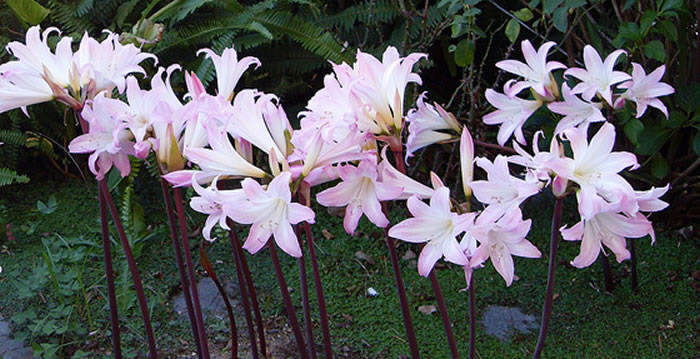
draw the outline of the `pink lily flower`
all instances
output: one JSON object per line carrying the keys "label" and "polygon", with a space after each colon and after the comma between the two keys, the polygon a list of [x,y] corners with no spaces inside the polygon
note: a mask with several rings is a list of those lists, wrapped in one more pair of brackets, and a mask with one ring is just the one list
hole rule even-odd
{"label": "pink lily flower", "polygon": [[553,112],[564,116],[557,124],[554,132],[555,136],[567,129],[580,126],[584,128],[588,127],[589,123],[596,122],[604,122],[606,119],[601,112],[602,104],[594,102],[583,101],[573,94],[571,90],[565,82],[562,87],[564,102],[552,102],[546,106]]}
{"label": "pink lily flower", "polygon": [[351,88],[352,94],[351,98],[356,101],[356,109],[360,130],[368,130],[376,135],[390,135],[395,132],[390,129],[401,130],[403,122],[403,108],[405,88],[409,83],[414,82],[421,85],[421,77],[412,71],[414,65],[422,58],[427,58],[426,54],[414,53],[402,58],[395,47],[390,46],[384,51],[381,62],[373,56],[358,50],[357,57],[353,70],[359,81],[354,81]]}
{"label": "pink lily flower", "polygon": [[232,207],[243,206],[246,199],[243,189],[225,190],[218,190],[216,186],[217,180],[215,179],[208,188],[204,188],[193,178],[191,182],[195,191],[199,196],[192,197],[190,201],[190,207],[197,212],[208,215],[202,233],[203,237],[209,242],[213,242],[211,235],[211,231],[218,222],[220,227],[226,230],[231,230],[226,222],[227,217],[227,208]]}
{"label": "pink lily flower", "polygon": [[[324,138],[329,141],[328,131],[334,134],[334,140],[339,140],[346,137],[358,127],[353,104],[350,100],[350,88],[352,83],[355,79],[352,74],[352,69],[345,63],[338,65],[333,65],[334,73],[324,76],[324,87],[315,93],[307,104],[308,111],[304,111],[300,113],[301,121],[301,131],[308,128],[324,128]],[[310,136],[303,136],[307,138]]]}
{"label": "pink lily flower", "polygon": [[290,187],[291,173],[283,172],[269,183],[266,190],[257,182],[249,178],[244,179],[241,184],[247,200],[242,205],[232,206],[228,209],[229,215],[234,221],[244,224],[252,224],[247,238],[243,246],[247,250],[252,254],[258,252],[269,240],[270,236],[274,236],[275,241],[280,248],[288,254],[294,257],[302,257],[302,251],[291,225],[304,221],[314,223],[315,214],[311,209],[298,203],[292,203]]}
{"label": "pink lily flower", "polygon": [[277,159],[281,161],[287,157],[281,150],[273,138],[268,129],[265,121],[264,112],[269,102],[277,98],[273,95],[264,94],[255,90],[246,89],[237,93],[233,100],[233,106],[230,110],[231,117],[225,129],[235,137],[243,139],[268,154],[273,150]]}
{"label": "pink lily flower", "polygon": [[58,42],[54,53],[48,45],[48,39],[52,32],[60,33],[59,29],[55,27],[50,27],[41,32],[38,25],[29,28],[25,36],[25,43],[14,41],[8,43],[7,48],[8,52],[15,56],[17,60],[0,65],[0,73],[11,72],[26,75],[32,75],[40,77],[44,74],[59,87],[64,88],[68,87],[71,83],[71,75],[73,56],[73,52],[71,48],[72,38],[68,37],[62,37]]}
{"label": "pink lily flower", "polygon": [[491,89],[486,89],[485,96],[487,101],[498,109],[482,117],[485,124],[492,125],[501,124],[497,136],[497,140],[500,145],[504,145],[514,133],[516,140],[522,144],[527,143],[522,132],[522,127],[526,121],[543,103],[539,100],[527,100],[512,96],[512,97],[495,91]]}
{"label": "pink lily flower", "polygon": [[[463,267],[467,288],[469,288],[474,269],[472,266],[472,259],[476,251],[477,247],[477,241],[475,237],[470,233],[471,228],[466,230],[460,242],[460,249],[464,255],[467,259],[467,263]],[[484,265],[480,264],[474,267],[480,268]]]}
{"label": "pink lily flower", "polygon": [[538,131],[534,134],[532,146],[533,154],[529,154],[521,147],[517,143],[513,143],[513,147],[518,155],[508,156],[508,162],[517,164],[526,168],[525,182],[534,183],[540,181],[547,185],[551,180],[551,175],[550,162],[562,156],[562,151],[556,137],[551,140],[549,152],[539,150],[539,138],[544,136],[543,131]]}
{"label": "pink lily flower", "polygon": [[628,259],[632,256],[626,248],[626,238],[639,238],[650,234],[653,242],[655,237],[651,224],[643,214],[639,213],[630,217],[617,213],[619,206],[615,204],[606,204],[601,210],[589,219],[583,219],[570,228],[562,227],[560,231],[564,240],[571,241],[582,240],[580,253],[571,263],[574,267],[583,268],[591,265],[597,258],[604,245],[614,253],[618,262]]}
{"label": "pink lily flower", "polygon": [[25,106],[50,101],[54,99],[54,93],[52,89],[42,77],[28,75],[14,76],[10,73],[6,72],[0,75],[0,113],[21,107],[25,115],[29,116]]}
{"label": "pink lily flower", "polygon": [[400,200],[408,199],[415,196],[421,199],[431,198],[435,194],[435,189],[429,187],[413,179],[397,170],[387,159],[387,154],[388,146],[385,146],[381,152],[382,161],[378,164],[378,170],[381,178],[381,182],[387,185],[402,188],[402,194],[395,199]]}
{"label": "pink lily flower", "polygon": [[126,177],[130,171],[130,164],[128,155],[134,153],[133,144],[130,139],[131,133],[126,129],[127,125],[123,120],[128,111],[128,106],[120,100],[107,98],[104,93],[100,93],[83,110],[81,114],[89,126],[89,132],[73,139],[69,145],[69,152],[74,153],[91,153],[88,160],[89,168],[98,180],[102,180],[104,176],[114,165],[119,171],[122,177]]}
{"label": "pink lily flower", "polygon": [[475,251],[470,261],[471,268],[477,268],[489,258],[496,271],[503,277],[507,286],[511,286],[514,276],[514,266],[512,255],[529,258],[541,258],[541,252],[531,243],[525,239],[531,226],[531,219],[523,220],[521,211],[518,207],[512,208],[496,221],[491,217],[481,215],[477,218],[475,226],[469,232],[475,237],[480,245]]}
{"label": "pink lily flower", "polygon": [[471,184],[473,180],[474,145],[471,135],[466,126],[462,127],[462,133],[460,139],[460,163],[461,177],[464,195],[468,199],[470,198],[472,193]]}
{"label": "pink lily flower", "polygon": [[504,60],[496,63],[497,67],[508,72],[515,74],[524,78],[524,81],[517,82],[512,90],[516,94],[527,88],[532,88],[538,95],[550,100],[558,96],[557,84],[553,79],[550,71],[567,68],[562,63],[555,61],[547,61],[546,57],[550,48],[557,44],[551,41],[544,43],[536,52],[529,40],[524,40],[521,44],[522,50],[526,63],[515,60]]}
{"label": "pink lily flower", "polygon": [[409,134],[406,145],[406,158],[411,157],[415,151],[426,146],[448,140],[454,137],[452,134],[438,131],[443,130],[453,130],[459,134],[462,128],[453,114],[447,112],[438,104],[431,105],[424,102],[425,92],[417,98],[417,108],[409,111],[405,119],[409,122],[408,129]]}
{"label": "pink lily flower", "polygon": [[675,92],[673,87],[665,83],[660,81],[664,74],[666,65],[662,65],[647,75],[641,65],[633,62],[632,80],[622,83],[617,87],[628,90],[616,101],[616,108],[619,104],[617,103],[626,99],[633,100],[636,104],[636,118],[640,118],[645,112],[648,105],[659,109],[668,119],[668,112],[665,106],[657,97],[668,95]]}
{"label": "pink lily flower", "polygon": [[119,92],[123,94],[125,87],[125,77],[131,73],[139,73],[145,75],[145,70],[138,64],[151,57],[157,65],[157,59],[155,55],[143,52],[133,44],[122,45],[119,41],[119,35],[106,30],[107,37],[100,42],[89,36],[86,31],[81,40],[79,48],[74,57],[76,63],[81,72],[81,77],[95,80],[96,92],[105,91],[111,91],[115,86]]}
{"label": "pink lily flower", "polygon": [[403,188],[382,183],[377,180],[377,167],[376,160],[363,160],[357,167],[350,165],[340,165],[337,170],[342,182],[317,194],[317,202],[324,206],[333,206],[338,207],[347,206],[344,219],[344,228],[348,234],[353,234],[363,213],[367,216],[370,221],[379,227],[383,228],[389,225],[389,221],[382,211],[380,201],[392,200],[397,198],[403,193]]}
{"label": "pink lily flower", "polygon": [[25,38],[25,43],[13,41],[7,45],[7,51],[18,59],[0,65],[0,113],[20,107],[27,116],[26,106],[56,99],[72,107],[80,107],[76,100],[72,98],[66,89],[71,83],[71,75],[78,76],[73,72],[72,61],[73,53],[71,47],[72,38],[68,37],[61,38],[57,43],[55,54],[48,45],[48,37],[54,32],[59,32],[58,28],[52,27],[48,28],[41,33],[39,25],[28,28]]}
{"label": "pink lily flower", "polygon": [[435,190],[435,194],[431,197],[429,206],[415,196],[408,199],[407,204],[409,210],[413,217],[400,222],[389,229],[388,236],[410,243],[427,243],[420,253],[418,260],[418,271],[421,276],[427,277],[438,260],[444,256],[445,260],[463,266],[469,262],[460,247],[456,237],[472,225],[475,216],[473,212],[459,215],[451,211],[451,207],[448,188],[443,186]]}
{"label": "pink lily flower", "polygon": [[261,178],[265,176],[265,172],[244,159],[235,149],[229,140],[227,134],[212,123],[205,125],[207,136],[211,149],[194,147],[194,148],[184,148],[184,156],[190,161],[196,164],[206,173],[210,175],[214,175],[238,178],[243,177],[248,177]]}
{"label": "pink lily flower", "polygon": [[565,71],[564,75],[570,75],[577,78],[582,81],[572,89],[572,94],[581,94],[585,100],[590,101],[597,93],[610,105],[612,105],[612,93],[611,86],[626,80],[631,79],[629,75],[623,72],[618,71],[614,71],[615,62],[619,56],[626,52],[623,50],[616,50],[609,54],[603,62],[597,51],[590,45],[584,46],[584,62],[586,69],[576,68],[571,68]]}
{"label": "pink lily flower", "polygon": [[[343,162],[374,158],[376,157],[376,152],[362,150],[372,136],[358,130],[355,124],[348,129],[325,125],[317,127],[310,123],[302,124],[302,128],[292,134],[291,142],[294,146],[294,153],[290,157],[290,161],[303,160],[302,175],[310,177],[312,172]],[[338,136],[337,133],[344,133],[343,137]]]}
{"label": "pink lily flower", "polygon": [[220,56],[210,49],[204,48],[197,51],[197,57],[203,52],[206,57],[210,58],[214,64],[217,76],[217,96],[230,101],[234,93],[234,89],[243,74],[251,65],[256,64],[256,69],[262,65],[257,58],[248,56],[238,60],[236,51],[232,48],[226,48]]}
{"label": "pink lily flower", "polygon": [[539,192],[540,187],[537,183],[533,183],[511,176],[508,166],[508,160],[506,156],[498,155],[493,163],[484,158],[476,158],[476,164],[487,172],[488,181],[480,180],[471,182],[470,186],[476,199],[483,203],[488,205],[480,217],[491,218],[495,221],[503,215],[510,212],[519,207],[521,203],[531,196]]}
{"label": "pink lily flower", "polygon": [[660,211],[668,207],[668,203],[659,199],[662,196],[669,190],[670,186],[667,184],[666,186],[658,188],[653,186],[650,190],[644,191],[635,191],[635,195],[638,206],[640,211],[647,212],[655,212]]}
{"label": "pink lily flower", "polygon": [[[624,198],[634,198],[632,186],[618,173],[627,168],[635,169],[639,166],[634,154],[627,152],[612,152],[615,139],[615,129],[613,125],[606,122],[588,143],[587,138],[587,130],[582,128],[574,128],[564,131],[563,137],[570,141],[574,158],[559,158],[550,162],[551,169],[558,175],[574,182],[579,185],[579,212],[584,219],[591,219],[596,213],[600,212],[605,202],[617,202]],[[628,207],[626,210],[637,211]],[[631,205],[635,205],[632,200]]]}

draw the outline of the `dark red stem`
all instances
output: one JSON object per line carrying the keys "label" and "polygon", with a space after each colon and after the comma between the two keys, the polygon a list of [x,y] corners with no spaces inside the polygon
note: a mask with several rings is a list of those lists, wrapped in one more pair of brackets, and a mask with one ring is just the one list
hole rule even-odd
{"label": "dark red stem", "polygon": [[179,226],[184,252],[185,261],[189,282],[190,283],[192,300],[197,329],[201,345],[201,352],[203,359],[210,359],[206,333],[204,328],[204,324],[197,287],[189,240],[187,233],[186,223],[184,213],[182,192],[180,188],[173,188],[175,206],[176,208]]}
{"label": "dark red stem", "polygon": [[[389,252],[396,285],[402,313],[404,325],[411,353],[411,358],[416,359],[420,358],[417,341],[412,323],[408,301],[406,294],[405,288],[400,270],[394,241],[388,234],[388,228],[384,228],[384,236]],[[385,214],[388,215],[385,203],[382,203],[382,208]]]}
{"label": "dark red stem", "polygon": [[630,242],[631,264],[631,285],[634,292],[637,292],[638,288],[637,268],[636,267],[637,258],[636,254],[635,241],[633,238]]}
{"label": "dark red stem", "polygon": [[219,280],[207,255],[203,243],[200,246],[200,260],[203,267],[217,288],[224,302],[229,319],[231,331],[231,359],[238,359],[238,337],[236,323],[232,307],[227,294],[223,286]]}
{"label": "dark red stem", "polygon": [[429,276],[431,283],[432,288],[434,292],[438,306],[439,311],[442,319],[443,325],[447,338],[449,347],[453,358],[459,359],[459,355],[451,323],[442,292],[436,275],[434,270],[432,270]]}
{"label": "dark red stem", "polygon": [[196,345],[197,357],[202,359],[200,338],[198,332],[196,319],[194,313],[191,295],[191,287],[185,271],[181,242],[178,238],[177,228],[175,216],[172,206],[172,199],[169,190],[168,185],[165,180],[161,176],[161,188],[169,225],[174,253],[179,274],[190,323]]}
{"label": "dark red stem", "polygon": [[111,215],[119,236],[127,261],[128,268],[131,273],[137,295],[139,305],[144,322],[149,350],[149,358],[154,359],[158,357],[156,346],[146,299],[142,283],[138,269],[129,243],[120,219],[119,214],[107,186],[106,181],[100,180],[99,184],[103,197],[109,208]]}
{"label": "dark red stem", "polygon": [[260,349],[263,357],[267,357],[266,344],[264,330],[261,313],[259,307],[256,291],[254,286],[249,268],[247,264],[247,260],[237,236],[236,237],[237,251],[238,251],[243,273],[247,284],[247,288],[252,304],[253,311],[255,315],[255,319],[258,330],[258,335],[260,342]]}
{"label": "dark red stem", "polygon": [[563,203],[563,198],[557,198],[555,204],[552,220],[551,233],[548,275],[545,299],[543,307],[542,319],[538,341],[532,358],[536,359],[540,357],[546,339],[549,321],[551,317],[555,282],[555,273],[557,261],[556,254],[559,238],[560,240],[560,232]]}
{"label": "dark red stem", "polygon": [[237,247],[240,247],[239,239],[236,230],[235,223],[231,220],[227,218],[227,222],[230,228],[229,234],[229,238],[233,253],[238,281],[241,294],[241,299],[244,309],[244,313],[251,345],[251,351],[254,359],[258,359],[258,350],[255,332],[250,307],[247,284],[243,273],[240,256],[240,253]]}
{"label": "dark red stem", "polygon": [[470,278],[469,289],[469,307],[470,325],[469,348],[469,359],[474,359],[475,355],[475,351],[476,325],[475,294],[474,285],[474,273],[472,273],[472,277]]}
{"label": "dark red stem", "polygon": [[291,301],[288,289],[277,254],[275,244],[271,243],[269,246],[270,253],[277,278],[283,300],[286,310],[290,325],[292,327],[299,353],[301,358],[308,359],[308,354],[305,348],[305,346],[302,333],[296,317],[296,313]]}
{"label": "dark red stem", "polygon": [[310,224],[306,221],[304,224],[304,228],[306,235],[308,247],[312,265],[315,289],[319,306],[320,318],[324,339],[324,347],[326,358],[331,359],[333,355],[330,336],[328,317],[326,305],[317,262],[311,229]]}
{"label": "dark red stem", "polygon": [[[402,278],[399,265],[394,241],[388,234],[388,227],[384,229],[385,240],[389,251],[400,303],[405,329],[409,344],[412,359],[420,358],[417,342],[413,326],[404,284]],[[405,166],[403,160],[402,149],[400,146],[397,150],[392,149],[397,169],[402,173],[406,173]],[[382,203],[382,209],[385,215],[389,218],[388,210],[385,203]]]}
{"label": "dark red stem", "polygon": [[614,285],[612,273],[609,261],[606,255],[602,254],[600,256],[601,260],[601,264],[603,268],[604,276],[605,291],[611,293],[614,289],[615,285]]}
{"label": "dark red stem", "polygon": [[[309,300],[309,294],[304,256],[303,255],[297,259],[299,270],[300,284],[301,288],[302,304],[304,315],[306,342],[309,355],[312,359],[316,358],[314,347],[314,342],[311,318]],[[294,229],[299,245],[303,253],[303,242],[300,237],[300,230],[298,224]]]}
{"label": "dark red stem", "polygon": [[115,359],[121,359],[120,333],[118,315],[118,310],[115,293],[113,264],[112,260],[108,224],[107,211],[104,197],[102,193],[102,186],[98,186],[98,191],[100,210],[102,237],[105,270],[107,285],[108,300],[110,311],[110,320],[112,337],[113,351],[113,355]]}

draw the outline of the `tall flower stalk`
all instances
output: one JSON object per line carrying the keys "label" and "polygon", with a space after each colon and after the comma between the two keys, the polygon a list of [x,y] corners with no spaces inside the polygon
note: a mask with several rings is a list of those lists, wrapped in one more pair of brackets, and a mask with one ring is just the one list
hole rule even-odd
{"label": "tall flower stalk", "polygon": [[552,218],[550,246],[548,272],[546,289],[539,335],[533,358],[539,358],[544,345],[551,316],[555,281],[555,273],[557,262],[556,256],[558,243],[560,239],[559,229],[561,225],[561,220],[563,209],[563,198],[557,197],[555,204]]}
{"label": "tall flower stalk", "polygon": [[184,253],[186,268],[189,281],[191,285],[191,294],[194,312],[194,316],[197,327],[197,332],[201,350],[202,358],[207,359],[210,357],[209,351],[201,307],[199,299],[199,295],[196,284],[197,282],[194,271],[194,265],[192,259],[191,248],[188,236],[184,212],[182,192],[180,188],[174,188],[173,191],[178,223],[181,236]]}
{"label": "tall flower stalk", "polygon": [[102,193],[103,187],[98,185],[98,192],[100,211],[103,251],[103,255],[107,285],[108,301],[110,313],[109,312],[111,328],[112,350],[115,359],[122,359],[118,311],[115,293],[114,276],[113,266],[111,254],[109,228],[106,200]]}
{"label": "tall flower stalk", "polygon": [[161,178],[161,189],[168,220],[175,258],[184,298],[193,335],[195,342],[198,358],[202,358],[202,345],[198,331],[198,327],[194,312],[191,293],[192,287],[186,273],[182,250],[182,244],[178,236],[176,219],[175,218],[175,213],[172,207],[172,200],[167,182]]}
{"label": "tall flower stalk", "polygon": [[131,274],[136,292],[140,310],[144,323],[149,351],[149,358],[154,359],[158,358],[158,355],[147,303],[140,275],[128,240],[119,216],[119,213],[113,201],[105,180],[101,180],[99,183],[102,195],[109,209],[121,243],[127,262],[128,267]]}
{"label": "tall flower stalk", "polygon": [[[249,300],[253,296],[248,294],[249,289],[243,271],[241,258],[242,252],[240,249],[240,244],[236,229],[231,220],[229,234],[229,239],[231,244],[239,286],[241,293],[241,301],[243,305],[245,318],[248,329],[248,332],[251,345],[251,353],[254,359],[259,357],[258,349],[251,311]],[[265,350],[262,344],[260,348],[265,357]],[[261,342],[264,340],[264,336],[260,335]]]}

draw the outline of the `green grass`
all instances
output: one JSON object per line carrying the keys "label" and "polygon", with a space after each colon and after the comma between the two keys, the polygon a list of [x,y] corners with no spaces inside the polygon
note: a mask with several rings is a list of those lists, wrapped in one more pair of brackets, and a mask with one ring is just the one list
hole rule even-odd
{"label": "green grass", "polygon": [[[698,268],[699,252],[697,242],[657,228],[657,243],[652,247],[648,239],[637,240],[640,290],[633,294],[629,282],[629,262],[612,264],[618,286],[612,294],[602,292],[602,272],[599,262],[587,269],[576,269],[567,264],[578,252],[578,243],[564,243],[560,245],[554,313],[544,354],[544,358],[693,358],[696,354],[696,325],[699,313],[692,275]],[[109,347],[106,303],[101,295],[104,291],[95,186],[74,182],[25,184],[3,193],[0,202],[9,209],[6,214],[15,229],[16,242],[2,242],[10,254],[0,254],[0,310],[6,318],[32,307],[41,312],[56,305],[57,297],[48,284],[41,295],[19,300],[17,292],[22,280],[44,263],[41,239],[46,233],[58,232],[64,237],[81,236],[93,244],[83,268],[85,287],[91,293],[87,307],[77,301],[79,319],[91,313],[90,332],[99,331],[91,337],[62,338],[87,351],[100,351]],[[331,324],[333,343],[337,353],[345,346],[356,357],[396,358],[408,352],[388,254],[380,231],[363,219],[355,237],[348,236],[342,229],[342,219],[328,214],[324,208],[316,208],[317,224],[313,226]],[[172,354],[185,346],[182,341],[189,341],[189,323],[175,316],[168,303],[171,296],[177,292],[178,280],[171,247],[155,187],[144,186],[143,192],[146,221],[156,229],[154,235],[144,242],[138,260],[148,296],[159,346]],[[474,272],[478,318],[489,305],[515,306],[539,318],[546,280],[549,225],[552,201],[545,197],[532,200],[525,209],[525,217],[533,217],[533,225],[529,238],[543,253],[543,259],[515,258],[517,280],[509,289],[490,265]],[[418,306],[435,304],[429,280],[418,276],[414,260],[401,260],[402,272],[408,293],[421,354],[426,358],[450,357],[439,314],[426,315],[417,311]],[[436,271],[453,321],[461,356],[466,357],[468,341],[468,301],[462,269],[449,265]],[[283,309],[269,256],[263,251],[248,258],[259,293],[264,317],[283,316]],[[506,343],[486,335],[479,324],[477,332],[477,352],[481,358],[525,358],[531,355],[538,333],[516,334]],[[132,302],[131,308],[121,315],[124,331],[122,344],[134,353],[145,348],[138,310]],[[220,240],[207,250],[218,275],[226,280],[235,278],[228,241]],[[302,323],[297,262],[280,252],[288,284],[294,288],[292,296]],[[45,216],[35,211],[37,199],[46,200],[52,192],[59,203],[56,212]],[[210,323],[221,346],[225,345],[226,325]],[[17,228],[24,222],[37,222],[35,233],[28,236]],[[573,224],[574,203],[566,202],[565,223]],[[316,344],[322,343],[318,315],[314,312]],[[373,262],[355,259],[358,251],[364,252]],[[36,335],[27,340],[38,342],[56,340]],[[368,286],[380,292],[377,297],[365,296]],[[320,233],[324,228],[335,237],[327,241]],[[401,257],[410,246],[401,243],[398,249]],[[394,210],[392,224],[400,219],[400,210]],[[192,215],[191,222],[201,221],[203,217]],[[242,317],[238,324],[240,332],[245,326]],[[117,253],[114,260],[120,263],[124,259]],[[311,298],[315,298],[311,277]],[[307,260],[307,272],[311,275],[311,267]],[[27,330],[17,325],[17,331]]]}

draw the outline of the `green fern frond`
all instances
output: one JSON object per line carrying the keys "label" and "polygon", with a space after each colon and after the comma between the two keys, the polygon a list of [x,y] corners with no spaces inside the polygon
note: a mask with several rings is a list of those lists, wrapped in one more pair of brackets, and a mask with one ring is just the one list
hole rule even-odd
{"label": "green fern frond", "polygon": [[80,36],[85,31],[92,33],[95,31],[95,26],[88,17],[84,17],[77,14],[77,5],[74,3],[66,3],[56,0],[47,0],[47,6],[51,11],[49,14],[50,19],[55,23],[59,24],[62,31],[73,36]]}
{"label": "green fern frond", "polygon": [[4,145],[22,146],[26,143],[27,137],[23,132],[16,130],[0,130],[0,142],[4,142]]}
{"label": "green fern frond", "polygon": [[80,16],[84,16],[86,14],[92,9],[94,4],[94,0],[80,0],[76,8],[76,15]]}
{"label": "green fern frond", "polygon": [[354,29],[358,23],[362,24],[375,23],[388,23],[400,16],[400,12],[397,6],[386,0],[368,1],[349,7],[337,14],[326,16],[321,19],[321,23],[326,26],[336,27],[344,31],[350,31]]}
{"label": "green fern frond", "polygon": [[288,12],[272,11],[259,15],[254,19],[275,32],[284,35],[297,42],[305,49],[323,58],[338,63],[351,60],[353,56],[349,52],[345,52],[343,48],[329,32],[312,22],[306,22]]}
{"label": "green fern frond", "polygon": [[25,183],[29,182],[29,177],[22,175],[17,174],[16,172],[7,168],[0,168],[0,186],[5,186],[9,185],[13,183]]}
{"label": "green fern frond", "polygon": [[131,158],[130,159],[131,170],[124,182],[124,189],[121,194],[121,199],[120,216],[126,232],[130,234],[133,233],[134,223],[133,216],[133,201],[137,200],[134,194],[134,182],[140,171],[141,165],[141,161]]}
{"label": "green fern frond", "polygon": [[195,47],[192,45],[197,45],[209,43],[223,32],[237,28],[244,28],[245,25],[223,20],[208,20],[210,21],[196,22],[194,25],[176,28],[165,34],[162,40],[152,52],[158,54],[177,47]]}

